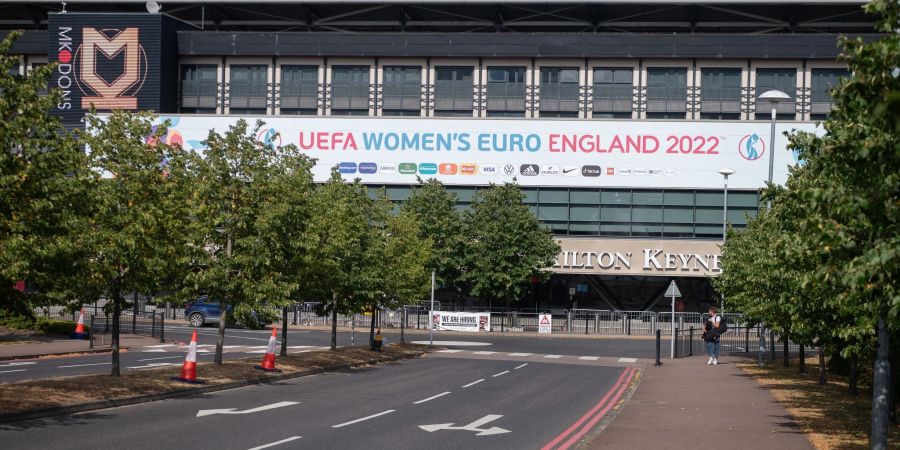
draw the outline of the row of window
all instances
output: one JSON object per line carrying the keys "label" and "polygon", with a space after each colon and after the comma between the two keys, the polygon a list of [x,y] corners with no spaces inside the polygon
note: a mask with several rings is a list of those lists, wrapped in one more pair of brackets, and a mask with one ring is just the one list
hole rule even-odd
{"label": "row of window", "polygon": [[[690,238],[722,238],[723,191],[695,190],[594,189],[576,188],[536,188],[522,187],[526,203],[538,219],[559,235],[587,235],[610,236]],[[737,228],[745,228],[747,217],[754,217],[758,210],[758,195],[756,191],[728,191],[728,224]],[[451,186],[447,190],[457,195],[457,209],[469,210],[472,199],[479,188]],[[399,203],[409,197],[413,188],[406,186],[386,186],[385,190],[390,199]],[[370,193],[375,194],[379,189],[370,187]]]}
{"label": "row of window", "polygon": [[487,66],[483,74],[474,66],[455,65],[426,67],[414,65],[383,66],[376,72],[371,65],[332,65],[323,70],[317,65],[278,65],[276,70],[265,64],[230,64],[224,67],[216,64],[182,64],[180,106],[183,113],[277,114],[292,115],[373,115],[398,116],[645,118],[672,119],[768,119],[772,108],[766,104],[758,104],[757,95],[769,90],[780,90],[791,96],[791,100],[777,104],[777,113],[782,120],[823,119],[832,108],[830,91],[849,71],[841,68],[811,68],[808,81],[804,75],[798,85],[798,67],[760,67],[753,69],[752,85],[748,69],[737,67],[649,67],[643,70],[632,67],[592,67],[589,73],[578,67],[541,67],[533,71],[533,80],[529,81],[527,66]]}

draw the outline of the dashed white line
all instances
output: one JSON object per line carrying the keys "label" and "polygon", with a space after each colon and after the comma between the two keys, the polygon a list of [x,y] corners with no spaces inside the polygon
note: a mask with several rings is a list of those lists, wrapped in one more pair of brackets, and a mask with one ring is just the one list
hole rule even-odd
{"label": "dashed white line", "polygon": [[149,363],[149,364],[141,366],[134,366],[126,367],[129,369],[143,369],[159,367],[177,365],[173,363]]}
{"label": "dashed white line", "polygon": [[419,404],[424,403],[437,398],[438,398],[451,393],[448,391],[429,397],[428,398],[413,402],[413,404]]}
{"label": "dashed white line", "polygon": [[437,352],[439,353],[457,353],[462,351],[463,350],[455,349],[447,349],[445,350],[441,350]]}
{"label": "dashed white line", "polygon": [[477,384],[484,381],[486,379],[480,379],[478,380],[473,382],[462,386],[462,388],[467,388],[469,387]]}
{"label": "dashed white line", "polygon": [[0,368],[11,367],[29,365],[33,365],[37,363],[35,362],[13,362],[8,364],[2,365],[0,365]]}
{"label": "dashed white line", "polygon": [[475,355],[491,355],[496,353],[498,352],[490,351],[477,351],[472,353]]}
{"label": "dashed white line", "polygon": [[59,366],[56,368],[68,368],[81,367],[92,366],[105,365],[109,365],[112,363],[110,362],[104,362],[102,363],[83,364],[75,365],[71,365]]}
{"label": "dashed white line", "polygon": [[392,409],[388,410],[382,412],[358,419],[340,424],[334,425],[333,424],[332,428],[339,428],[357,423],[391,413],[396,411]]}
{"label": "dashed white line", "polygon": [[618,359],[618,363],[619,362],[633,363],[637,361],[637,358],[627,358],[623,357]]}
{"label": "dashed white line", "polygon": [[183,356],[179,355],[175,355],[177,356],[172,356],[153,358],[141,359],[137,360],[138,362],[149,361],[159,360],[166,359],[180,358]]}
{"label": "dashed white line", "polygon": [[533,353],[510,353],[509,356],[518,356],[522,357],[529,356],[533,355]]}
{"label": "dashed white line", "polygon": [[492,377],[496,377],[509,373],[508,369],[507,371],[505,371],[492,375]]}
{"label": "dashed white line", "polygon": [[19,372],[25,371],[28,369],[16,369],[18,370],[14,370],[0,371],[0,374],[6,373]]}
{"label": "dashed white line", "polygon": [[580,359],[578,360],[584,360],[595,361],[599,359],[599,357],[595,356],[583,356],[578,358]]}
{"label": "dashed white line", "polygon": [[301,436],[292,436],[292,437],[260,446],[249,449],[250,450],[259,450],[271,447],[282,444],[288,442],[296,440],[301,438]]}
{"label": "dashed white line", "polygon": [[525,364],[522,364],[514,368],[513,370],[516,370],[524,367],[528,365],[528,363],[523,363]]}
{"label": "dashed white line", "polygon": [[558,359],[562,357],[562,355],[544,355],[544,358],[554,359]]}

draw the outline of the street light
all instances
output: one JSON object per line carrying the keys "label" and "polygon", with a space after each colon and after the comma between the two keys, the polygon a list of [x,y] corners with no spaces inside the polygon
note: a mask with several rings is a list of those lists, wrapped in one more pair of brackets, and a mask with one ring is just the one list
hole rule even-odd
{"label": "street light", "polygon": [[[774,161],[776,131],[777,105],[782,102],[790,100],[790,96],[783,92],[776,90],[771,90],[763,93],[757,98],[771,104],[772,108],[771,113],[771,136],[769,145],[770,151],[769,161],[768,182],[771,185],[773,181]],[[765,351],[766,347],[765,338],[765,325],[761,322],[759,336],[759,350],[757,363],[758,367],[763,367],[765,363]],[[767,209],[771,209],[771,196],[767,202]]]}
{"label": "street light", "polygon": [[[718,171],[724,178],[723,205],[723,225],[722,229],[723,247],[727,238],[727,204],[728,182],[728,176],[735,174],[735,170],[728,168],[723,168]],[[723,294],[720,301],[720,309],[723,314],[724,312],[724,294]]]}

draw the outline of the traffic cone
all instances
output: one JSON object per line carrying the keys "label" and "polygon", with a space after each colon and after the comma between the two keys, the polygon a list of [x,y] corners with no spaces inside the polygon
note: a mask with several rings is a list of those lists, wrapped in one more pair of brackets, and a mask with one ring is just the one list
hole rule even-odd
{"label": "traffic cone", "polygon": [[197,331],[194,330],[185,360],[179,377],[171,377],[175,380],[193,384],[200,384],[204,382],[197,379],[196,372],[197,344]]}
{"label": "traffic cone", "polygon": [[281,372],[281,370],[275,368],[275,351],[277,328],[273,327],[271,336],[267,346],[266,353],[263,358],[261,365],[255,366],[258,369],[270,372]]}
{"label": "traffic cone", "polygon": [[74,332],[70,336],[71,339],[87,339],[87,334],[85,333],[84,318],[84,312],[83,307],[80,312],[79,318]]}

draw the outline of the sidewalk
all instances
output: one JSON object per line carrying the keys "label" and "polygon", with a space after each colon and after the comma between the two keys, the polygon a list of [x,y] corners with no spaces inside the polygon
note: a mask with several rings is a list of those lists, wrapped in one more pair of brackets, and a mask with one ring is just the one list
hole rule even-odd
{"label": "sidewalk", "polygon": [[[100,346],[95,344],[94,349],[89,349],[89,342],[85,340],[63,339],[34,341],[19,343],[13,343],[0,345],[0,360],[69,354],[109,352],[111,349],[109,345]],[[121,334],[120,339],[120,349],[126,349],[132,347],[152,345],[160,343],[158,338],[128,334]]]}
{"label": "sidewalk", "polygon": [[707,358],[703,355],[672,360],[665,359],[662,366],[648,366],[643,373],[639,386],[621,412],[590,444],[591,449],[622,449],[655,448],[677,449],[734,448],[808,449],[813,448],[803,433],[781,405],[764,389],[734,364],[740,357],[723,356],[718,366],[705,365]]}

